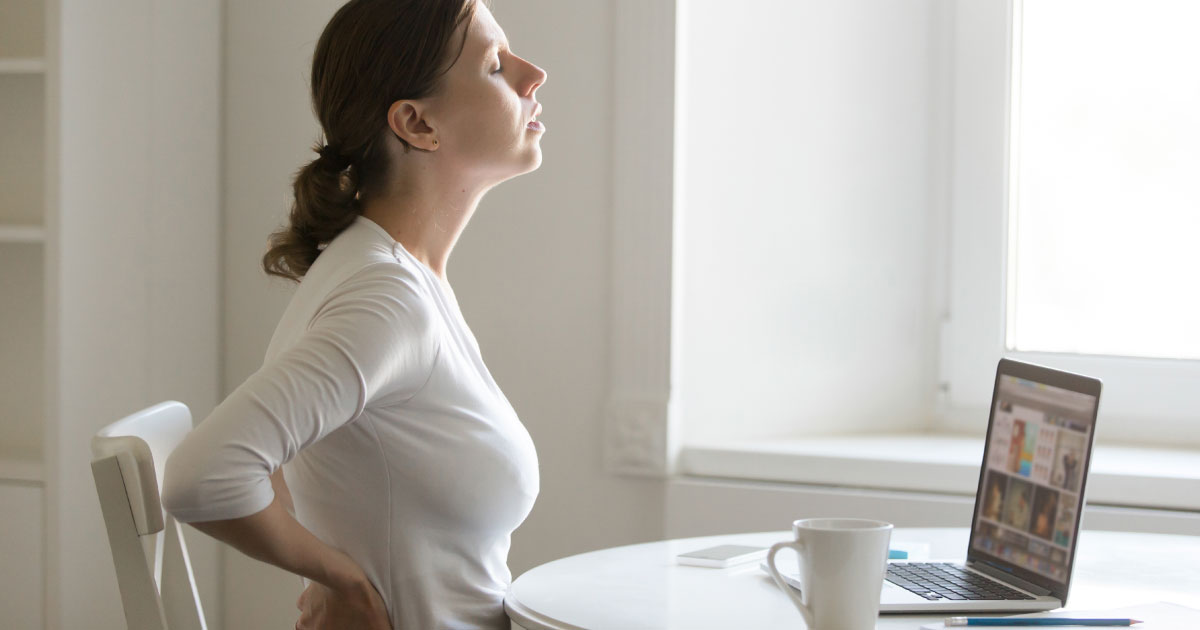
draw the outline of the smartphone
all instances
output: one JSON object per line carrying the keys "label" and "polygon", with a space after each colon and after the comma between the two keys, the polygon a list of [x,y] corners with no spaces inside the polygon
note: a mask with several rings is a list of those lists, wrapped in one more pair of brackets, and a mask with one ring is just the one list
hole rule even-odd
{"label": "smartphone", "polygon": [[707,567],[723,568],[757,560],[765,557],[768,551],[767,547],[739,545],[720,545],[677,555],[678,564]]}

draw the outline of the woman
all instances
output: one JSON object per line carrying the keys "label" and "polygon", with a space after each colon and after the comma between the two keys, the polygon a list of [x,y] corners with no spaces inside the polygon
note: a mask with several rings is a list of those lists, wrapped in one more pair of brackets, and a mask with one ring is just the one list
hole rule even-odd
{"label": "woman", "polygon": [[266,271],[300,283],[270,342],[264,364],[192,431],[168,459],[164,475],[163,506],[176,517],[248,554],[306,578],[296,628],[509,628],[501,599],[512,577],[506,565],[511,533],[527,516],[539,491],[538,464],[532,440],[483,363],[476,340],[464,322],[445,272],[450,252],[485,192],[503,181],[538,168],[541,158],[536,90],[547,79],[544,71],[513,53],[489,9],[475,0],[353,0],[337,10],[316,44],[312,72],[313,101],[328,144],[317,149],[320,157],[296,173],[290,225],[275,234],[263,261]]}

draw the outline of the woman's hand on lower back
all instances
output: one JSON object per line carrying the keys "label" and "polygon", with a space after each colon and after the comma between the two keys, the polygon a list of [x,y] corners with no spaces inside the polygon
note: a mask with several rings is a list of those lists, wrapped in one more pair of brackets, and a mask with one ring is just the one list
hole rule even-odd
{"label": "woman's hand on lower back", "polygon": [[301,613],[294,630],[339,630],[350,628],[369,630],[392,630],[384,602],[376,588],[368,581],[355,588],[351,588],[344,591],[337,591],[317,582],[312,582],[301,594],[297,601],[297,607]]}
{"label": "woman's hand on lower back", "polygon": [[348,628],[370,630],[390,630],[387,610],[382,598],[359,564],[346,553],[323,542],[294,518],[284,501],[285,493],[279,492],[265,509],[249,516],[192,523],[197,529],[235,548],[250,557],[273,565],[309,580],[311,584],[296,603],[302,614],[294,627],[299,630],[324,630]]}

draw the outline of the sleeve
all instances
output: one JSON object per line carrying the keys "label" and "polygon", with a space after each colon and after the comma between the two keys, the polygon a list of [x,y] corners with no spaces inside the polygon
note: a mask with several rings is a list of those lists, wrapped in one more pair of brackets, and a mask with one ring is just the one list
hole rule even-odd
{"label": "sleeve", "polygon": [[438,349],[429,302],[419,285],[410,277],[367,267],[335,289],[311,321],[308,329],[293,345],[263,365],[212,411],[170,454],[164,468],[162,503],[180,523],[245,517],[267,508],[275,497],[269,475],[303,449],[360,416],[365,408],[380,399],[407,400],[428,381]]}

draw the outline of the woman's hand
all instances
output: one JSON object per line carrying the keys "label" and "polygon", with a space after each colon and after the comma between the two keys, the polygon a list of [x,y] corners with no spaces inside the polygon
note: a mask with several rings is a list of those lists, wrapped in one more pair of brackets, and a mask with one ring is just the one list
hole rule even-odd
{"label": "woman's hand", "polygon": [[297,607],[302,613],[295,626],[295,630],[340,630],[348,628],[368,630],[392,630],[384,602],[373,583],[365,580],[357,586],[344,591],[336,591],[320,583],[314,581],[303,591],[297,601]]}
{"label": "woman's hand", "polygon": [[296,630],[340,630],[347,628],[370,630],[390,630],[390,624],[384,600],[359,564],[346,553],[323,542],[296,520],[289,512],[284,500],[289,493],[280,490],[266,509],[252,515],[230,519],[205,521],[192,523],[197,529],[235,548],[250,557],[270,564],[310,580],[310,586],[304,590],[297,602],[301,615],[295,626]]}

